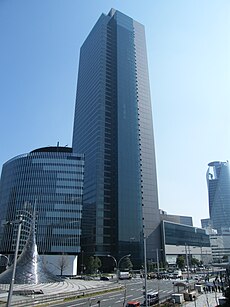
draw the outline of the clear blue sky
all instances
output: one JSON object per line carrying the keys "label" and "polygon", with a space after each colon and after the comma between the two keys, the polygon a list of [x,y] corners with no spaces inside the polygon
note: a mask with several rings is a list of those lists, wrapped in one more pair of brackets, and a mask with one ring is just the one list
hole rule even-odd
{"label": "clear blue sky", "polygon": [[43,146],[54,145],[59,141],[61,145],[71,145],[76,85],[80,46],[99,17],[101,13],[108,13],[111,7],[119,10],[145,25],[146,33],[154,124],[160,207],[171,214],[192,215],[196,226],[200,226],[200,219],[208,217],[208,203],[205,173],[209,162],[215,160],[225,161],[230,159],[230,129],[229,125],[230,111],[230,0],[224,0],[95,0],[0,0],[0,101],[1,105],[0,122],[0,166],[10,158]]}

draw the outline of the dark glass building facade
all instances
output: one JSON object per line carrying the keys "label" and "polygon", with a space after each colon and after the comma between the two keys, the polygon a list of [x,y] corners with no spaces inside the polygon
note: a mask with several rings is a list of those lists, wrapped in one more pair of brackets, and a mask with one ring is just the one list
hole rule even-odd
{"label": "dark glass building facade", "polygon": [[186,225],[179,224],[167,221],[162,221],[162,244],[164,256],[164,260],[170,265],[176,265],[177,257],[181,255],[188,256],[189,266],[191,265],[191,258],[193,257],[202,261],[203,263],[208,264],[212,259],[212,251],[211,251],[209,235],[207,235],[204,229],[199,228]]}
{"label": "dark glass building facade", "polygon": [[181,224],[173,223],[167,221],[163,221],[163,234],[164,244],[167,245],[179,245],[183,246],[186,244],[190,246],[195,246],[199,247],[201,246],[206,247],[210,247],[210,242],[209,237],[206,233],[204,229],[199,228]]}
{"label": "dark glass building facade", "polygon": [[226,162],[215,161],[208,164],[208,169],[206,177],[207,177],[208,192],[209,202],[209,212],[211,223],[213,228],[217,230],[220,235],[222,233],[221,228],[230,228],[230,179],[229,164],[230,163]]}
{"label": "dark glass building facade", "polygon": [[158,203],[156,168],[152,117],[144,27],[136,21],[120,12],[112,9],[108,15],[102,14],[85,41],[81,47],[77,88],[73,136],[73,151],[85,153],[85,174],[83,211],[82,246],[84,250],[97,255],[105,255],[110,254],[119,257],[131,253],[133,262],[140,264],[143,260],[143,230],[147,240],[147,257],[152,258],[154,249],[159,248],[160,240],[159,226],[160,222]]}
{"label": "dark glass building facade", "polygon": [[79,154],[73,154],[71,148],[61,147],[45,147],[30,152],[30,153],[18,156],[10,160],[3,165],[0,184],[0,209],[1,213],[0,218],[0,253],[5,254],[10,254],[14,253],[18,225],[11,226],[7,225],[7,221],[16,221],[18,214],[23,214],[25,220],[22,225],[22,231],[20,249],[25,245],[30,227],[27,222],[27,216],[36,203],[37,220],[36,223],[36,239],[38,247],[38,251],[40,255],[77,255],[80,251],[81,222],[82,212],[83,178],[84,180],[84,156]]}

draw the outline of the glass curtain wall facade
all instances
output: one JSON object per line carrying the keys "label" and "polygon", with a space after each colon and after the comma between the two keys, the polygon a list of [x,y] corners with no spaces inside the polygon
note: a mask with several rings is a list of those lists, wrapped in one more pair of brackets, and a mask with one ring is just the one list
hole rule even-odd
{"label": "glass curtain wall facade", "polygon": [[209,200],[209,213],[213,228],[217,230],[220,235],[222,231],[221,228],[230,228],[230,180],[229,163],[225,162],[215,161],[208,164],[208,169],[206,177],[207,177],[208,192]]}
{"label": "glass curtain wall facade", "polygon": [[37,218],[36,233],[36,238],[39,254],[44,255],[66,254],[77,255],[80,251],[80,245],[82,205],[84,167],[84,155],[72,154],[72,149],[64,147],[47,147],[35,150],[27,154],[18,156],[6,162],[3,166],[0,184],[0,208],[1,212],[0,221],[1,225],[0,230],[0,253],[5,254],[10,254],[14,253],[18,225],[12,226],[6,224],[7,221],[16,221],[18,214],[23,214],[25,221],[22,225],[22,232],[20,244],[20,251],[21,251],[27,239],[30,226],[26,221],[26,214],[31,211],[36,203]]}
{"label": "glass curtain wall facade", "polygon": [[176,260],[179,255],[188,256],[189,267],[191,264],[191,258],[193,257],[202,261],[203,263],[207,264],[212,260],[209,235],[207,235],[204,229],[199,228],[186,225],[179,224],[167,221],[162,221],[162,244],[164,251],[165,257],[165,261],[170,265],[176,265]]}
{"label": "glass curtain wall facade", "polygon": [[162,225],[163,227],[163,237],[165,241],[164,244],[167,245],[180,245],[184,246],[185,245],[201,247],[210,247],[210,242],[209,237],[206,233],[205,230],[200,228],[184,225],[163,221]]}
{"label": "glass curtain wall facade", "polygon": [[133,261],[140,264],[143,260],[143,229],[147,239],[147,257],[152,258],[153,250],[159,248],[160,240],[159,227],[160,221],[158,201],[155,154],[153,132],[152,113],[150,95],[144,27],[136,21],[120,12],[113,9],[106,15],[102,14],[82,46],[80,54],[73,137],[73,151],[85,153],[85,183],[84,187],[82,243],[83,249],[95,254],[102,255],[112,254],[118,257],[131,253]]}

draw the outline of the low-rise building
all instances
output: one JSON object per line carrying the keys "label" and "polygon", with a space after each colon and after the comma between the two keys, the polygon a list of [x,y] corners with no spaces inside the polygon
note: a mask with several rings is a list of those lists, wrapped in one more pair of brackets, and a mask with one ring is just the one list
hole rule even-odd
{"label": "low-rise building", "polygon": [[167,221],[162,221],[161,227],[162,233],[162,246],[164,254],[164,258],[166,262],[170,265],[175,265],[178,256],[181,255],[188,256],[189,263],[192,257],[197,259],[205,264],[209,264],[212,260],[212,256],[209,237],[206,233],[204,229],[199,228]]}

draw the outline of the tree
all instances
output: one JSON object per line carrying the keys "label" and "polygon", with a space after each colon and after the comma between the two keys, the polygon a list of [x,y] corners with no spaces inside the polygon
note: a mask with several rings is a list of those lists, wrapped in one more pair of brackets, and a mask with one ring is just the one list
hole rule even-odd
{"label": "tree", "polygon": [[88,260],[87,271],[90,273],[96,273],[97,271],[101,266],[101,262],[100,258],[96,257],[90,256]]}
{"label": "tree", "polygon": [[153,262],[149,262],[147,263],[148,267],[148,271],[150,272],[154,271],[155,267],[156,269],[156,264]]}
{"label": "tree", "polygon": [[192,257],[191,260],[191,265],[193,266],[197,266],[201,263],[200,262],[197,258]]}
{"label": "tree", "polygon": [[120,269],[127,270],[132,270],[133,266],[133,265],[129,257],[125,257],[121,262],[120,267]]}
{"label": "tree", "polygon": [[66,255],[65,254],[61,254],[63,255],[58,259],[58,264],[57,264],[60,269],[60,274],[62,277],[64,269],[68,267],[69,265],[68,259]]}
{"label": "tree", "polygon": [[185,260],[183,256],[178,256],[176,260],[176,263],[179,269],[181,269],[185,267]]}
{"label": "tree", "polygon": [[95,257],[94,262],[95,271],[99,271],[98,270],[102,265],[101,261],[99,257]]}

